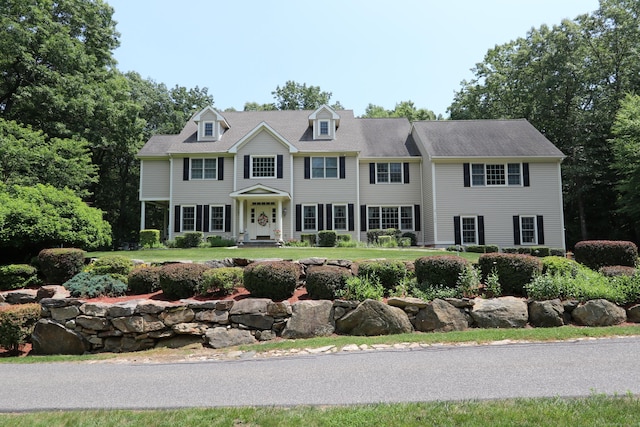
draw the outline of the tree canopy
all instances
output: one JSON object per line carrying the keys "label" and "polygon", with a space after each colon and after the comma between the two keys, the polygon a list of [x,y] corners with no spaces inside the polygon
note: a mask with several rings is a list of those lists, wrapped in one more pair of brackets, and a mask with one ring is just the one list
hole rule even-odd
{"label": "tree canopy", "polygon": [[441,117],[437,118],[434,112],[430,110],[422,108],[419,109],[415,107],[415,106],[412,100],[407,101],[403,101],[396,104],[394,110],[387,110],[383,107],[369,103],[362,118],[379,118],[406,117],[409,121],[430,120],[442,119]]}
{"label": "tree canopy", "polygon": [[323,105],[328,105],[337,110],[344,109],[339,101],[330,105],[331,92],[322,91],[319,86],[308,85],[305,83],[301,84],[291,80],[285,83],[282,87],[277,86],[275,90],[271,93],[275,99],[275,103],[260,104],[256,102],[245,102],[244,111],[294,110],[314,110]]}

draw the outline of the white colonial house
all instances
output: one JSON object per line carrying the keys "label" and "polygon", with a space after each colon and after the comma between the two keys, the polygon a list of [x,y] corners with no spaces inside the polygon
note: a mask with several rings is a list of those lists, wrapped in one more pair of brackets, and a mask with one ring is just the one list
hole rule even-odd
{"label": "white colonial house", "polygon": [[402,118],[367,119],[355,117],[351,110],[337,111],[323,105],[315,111],[276,111],[220,112],[210,107],[203,109],[190,120],[179,135],[154,135],[137,154],[141,162],[140,199],[142,203],[141,228],[145,229],[146,207],[151,204],[162,206],[167,213],[165,238],[171,239],[186,232],[196,231],[243,241],[300,239],[301,235],[329,229],[365,242],[367,230],[393,228],[416,234],[419,245],[434,246],[493,244],[502,247],[535,245],[565,248],[560,167],[564,155],[526,120],[424,121],[412,123]]}

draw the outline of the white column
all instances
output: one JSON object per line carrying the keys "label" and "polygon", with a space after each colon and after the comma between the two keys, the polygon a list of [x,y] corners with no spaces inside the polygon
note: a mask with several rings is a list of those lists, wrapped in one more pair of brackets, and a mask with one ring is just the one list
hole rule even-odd
{"label": "white column", "polygon": [[282,200],[278,198],[277,203],[277,210],[276,208],[277,216],[277,229],[280,230],[280,236],[275,237],[279,240],[282,240],[283,232],[283,219]]}
{"label": "white column", "polygon": [[141,203],[141,211],[140,226],[140,230],[142,230],[146,229],[146,225],[145,220],[146,203],[147,202],[143,201]]}
{"label": "white column", "polygon": [[238,223],[239,229],[239,234],[244,233],[245,229],[244,220],[244,200],[240,199],[238,204],[239,206],[239,216],[238,214],[239,220],[239,225]]}

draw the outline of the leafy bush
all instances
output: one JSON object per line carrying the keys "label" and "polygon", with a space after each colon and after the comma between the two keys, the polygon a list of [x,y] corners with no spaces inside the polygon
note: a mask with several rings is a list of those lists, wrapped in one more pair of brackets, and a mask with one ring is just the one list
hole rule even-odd
{"label": "leafy bush", "polygon": [[397,239],[397,246],[404,248],[412,246],[411,245],[411,238],[409,237],[402,237]]}
{"label": "leafy bush", "polygon": [[63,284],[63,285],[70,293],[72,297],[81,298],[94,298],[102,296],[116,297],[124,295],[127,289],[127,285],[121,281],[116,279],[109,275],[96,275],[89,272],[81,272]]}
{"label": "leafy bush", "polygon": [[217,293],[227,295],[231,294],[237,288],[243,286],[243,269],[239,267],[221,267],[207,270],[203,274],[203,279],[198,292],[203,295],[211,293]]}
{"label": "leafy bush", "polygon": [[499,247],[496,245],[469,245],[465,248],[466,252],[477,253],[495,253],[499,252]]}
{"label": "leafy bush", "polygon": [[84,253],[81,249],[69,248],[54,248],[52,249],[43,249],[38,256],[38,263],[41,272],[45,277],[47,284],[62,284],[76,275],[81,272],[84,265]]}
{"label": "leafy bush", "polygon": [[450,288],[457,287],[459,277],[470,264],[466,259],[460,257],[445,255],[440,256],[419,257],[415,262],[415,273],[419,289],[432,287],[435,285],[439,285]]}
{"label": "leafy bush", "polygon": [[550,256],[550,249],[547,247],[542,247],[524,246],[526,247],[521,247],[517,248],[517,253],[520,254],[529,255],[539,257],[543,257]]}
{"label": "leafy bush", "polygon": [[284,245],[286,246],[293,247],[309,247],[310,245],[308,241],[299,241],[295,239],[290,239],[286,241]]}
{"label": "leafy bush", "polygon": [[409,232],[405,232],[400,236],[403,238],[409,238],[410,240],[410,246],[417,246],[417,237],[415,233]]}
{"label": "leafy bush", "polygon": [[564,249],[558,248],[551,248],[550,251],[550,256],[555,256],[564,257],[566,256],[566,252]]}
{"label": "leafy bush", "polygon": [[96,275],[103,275],[110,274],[108,275],[126,276],[130,273],[134,266],[133,261],[125,256],[119,255],[108,255],[95,260],[84,270],[91,272]]}
{"label": "leafy bush", "polygon": [[210,268],[202,264],[180,264],[169,264],[160,268],[159,277],[159,283],[165,297],[172,299],[188,298],[194,296],[202,286],[204,272]]}
{"label": "leafy bush", "polygon": [[332,300],[336,298],[336,292],[345,288],[347,279],[352,276],[351,272],[347,269],[335,266],[312,266],[307,270],[306,285],[307,292],[312,299],[317,300],[323,299]]}
{"label": "leafy bush", "polygon": [[451,245],[453,246],[448,246],[446,249],[446,251],[455,252],[465,252],[465,247],[460,245]]}
{"label": "leafy bush", "polygon": [[352,236],[349,234],[339,234],[338,236],[337,247],[347,248],[350,247],[357,247],[359,243],[353,240],[352,241]]}
{"label": "leafy bush", "polygon": [[515,254],[519,253],[518,250],[518,248],[512,247],[506,247],[502,249],[503,254],[504,253],[511,254]]}
{"label": "leafy bush", "polygon": [[368,277],[372,280],[377,279],[387,293],[394,289],[399,282],[410,275],[404,262],[395,260],[369,260],[359,263],[358,270],[358,276],[363,277]]}
{"label": "leafy bush", "polygon": [[135,268],[128,274],[128,289],[134,294],[145,294],[155,292],[160,289],[160,267],[152,267],[144,266]]}
{"label": "leafy bush", "polygon": [[415,289],[412,293],[412,296],[428,301],[432,301],[436,299],[453,298],[459,298],[463,296],[460,287],[453,287],[453,288],[437,284],[435,285],[423,286],[418,288],[416,293]]}
{"label": "leafy bush", "polygon": [[636,269],[634,267],[622,266],[604,266],[599,269],[599,272],[605,276],[609,277],[624,276],[632,276],[636,273]]}
{"label": "leafy bush", "polygon": [[574,248],[574,256],[576,261],[596,271],[603,266],[610,266],[617,265],[635,267],[638,257],[638,252],[637,247],[634,243],[626,241],[616,241],[595,240],[591,241],[582,241],[577,243]]}
{"label": "leafy bush", "polygon": [[567,258],[555,256],[550,256],[542,258],[542,273],[557,274],[569,274],[574,276],[581,267],[581,265],[574,261]]}
{"label": "leafy bush", "polygon": [[140,246],[144,248],[155,248],[161,246],[160,239],[160,231],[156,229],[146,229],[140,231]]}
{"label": "leafy bush", "polygon": [[295,263],[287,261],[267,261],[265,262],[257,262],[249,264],[244,271],[244,287],[254,296],[268,298],[275,300],[282,300],[292,296],[297,286],[300,273],[299,266]]}
{"label": "leafy bush", "polygon": [[20,345],[28,342],[35,326],[41,315],[41,308],[39,304],[35,303],[25,304],[0,307],[0,346],[11,351],[17,351]]}
{"label": "leafy bush", "polygon": [[214,235],[212,235],[207,237],[207,241],[211,247],[228,247],[235,246],[236,242],[232,239],[225,239],[220,236]]}
{"label": "leafy bush", "polygon": [[180,248],[182,249],[187,248],[186,244],[186,240],[184,236],[176,236],[174,241],[167,245],[170,247]]}
{"label": "leafy bush", "polygon": [[400,235],[400,231],[394,228],[390,228],[388,229],[372,229],[367,232],[367,243],[374,245],[383,244],[379,240],[381,236],[389,236],[396,240]]}
{"label": "leafy bush", "polygon": [[27,264],[11,264],[4,266],[0,266],[0,291],[18,289],[41,284],[41,281],[38,277],[36,268]]}
{"label": "leafy bush", "polygon": [[389,248],[393,248],[398,246],[398,242],[394,236],[384,235],[380,235],[382,236],[378,236],[378,245],[382,247]]}
{"label": "leafy bush", "polygon": [[344,300],[361,301],[368,299],[380,300],[383,297],[385,289],[377,277],[361,276],[355,276],[347,279],[344,289],[336,290],[336,297]]}
{"label": "leafy bush", "polygon": [[184,242],[184,248],[195,248],[199,247],[203,240],[203,233],[201,232],[188,232],[183,234]]}
{"label": "leafy bush", "polygon": [[316,245],[316,234],[301,234],[301,242],[303,242],[307,244],[307,246],[311,246],[312,247]]}
{"label": "leafy bush", "polygon": [[337,233],[332,230],[323,230],[318,232],[318,246],[323,247],[332,247],[336,246],[337,238]]}
{"label": "leafy bush", "polygon": [[507,295],[525,296],[525,285],[533,280],[535,276],[541,273],[542,269],[542,264],[541,259],[527,255],[495,253],[481,255],[478,260],[484,284],[494,267],[499,278],[503,293]]}

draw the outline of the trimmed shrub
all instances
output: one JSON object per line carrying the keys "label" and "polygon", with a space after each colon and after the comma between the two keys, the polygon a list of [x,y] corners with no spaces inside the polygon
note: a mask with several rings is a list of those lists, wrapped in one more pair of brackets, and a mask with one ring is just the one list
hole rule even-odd
{"label": "trimmed shrub", "polygon": [[575,276],[581,266],[576,262],[572,260],[562,257],[554,256],[550,256],[542,258],[542,274],[563,275],[567,274],[573,276]]}
{"label": "trimmed shrub", "polygon": [[397,245],[400,247],[410,247],[411,245],[411,238],[409,237],[402,237],[397,239]]}
{"label": "trimmed shrub", "polygon": [[604,266],[599,269],[600,273],[607,277],[632,276],[636,273],[636,269],[634,267],[622,266]]}
{"label": "trimmed shrub", "polygon": [[499,247],[496,245],[470,245],[466,246],[466,252],[475,253],[495,253],[499,252]]}
{"label": "trimmed shrub", "polygon": [[518,248],[512,247],[506,247],[502,249],[503,254],[504,253],[511,254],[517,254],[518,252]]}
{"label": "trimmed shrub", "polygon": [[398,243],[395,237],[394,236],[384,235],[380,235],[382,236],[378,236],[378,245],[379,245],[386,248],[390,248],[397,247]]}
{"label": "trimmed shrub", "polygon": [[160,289],[160,267],[146,267],[139,267],[132,269],[128,276],[128,289],[134,294],[145,294],[155,292]]}
{"label": "trimmed shrub", "polygon": [[403,238],[410,238],[410,245],[413,246],[417,246],[417,237],[415,233],[409,232],[405,232],[400,236]]}
{"label": "trimmed shrub", "polygon": [[350,242],[352,241],[352,237],[351,234],[338,234],[337,236],[338,242]]}
{"label": "trimmed shrub", "polygon": [[448,246],[446,249],[446,251],[455,252],[465,252],[465,247],[460,245],[451,245],[453,246]]}
{"label": "trimmed shrub", "polygon": [[174,241],[172,242],[168,242],[168,245],[171,249],[172,247],[179,248],[187,248],[186,244],[186,240],[184,236],[176,236]]}
{"label": "trimmed shrub", "polygon": [[440,256],[419,257],[415,262],[415,273],[419,289],[425,289],[438,285],[450,288],[456,288],[460,275],[464,273],[466,268],[470,266],[469,261],[460,257],[445,255]]}
{"label": "trimmed shrub", "polygon": [[564,249],[558,248],[551,248],[550,251],[550,256],[566,257],[566,252]]}
{"label": "trimmed shrub", "polygon": [[8,350],[13,351],[18,350],[19,346],[28,342],[33,332],[35,325],[40,318],[41,314],[41,308],[39,304],[35,303],[25,304],[0,307],[0,346]]}
{"label": "trimmed shrub", "polygon": [[140,246],[144,248],[152,248],[160,246],[160,231],[156,229],[146,229],[140,231]]}
{"label": "trimmed shrub", "polygon": [[300,269],[298,264],[288,261],[267,261],[265,262],[257,262],[249,264],[244,271],[244,287],[255,297],[260,297],[269,298],[273,300],[281,300],[286,299],[292,296],[297,286],[300,273]]}
{"label": "trimmed shrub", "polygon": [[345,288],[347,279],[353,274],[347,269],[336,266],[313,266],[308,268],[306,280],[306,290],[310,297],[315,300],[320,300],[322,299],[331,300],[335,299],[337,292]]}
{"label": "trimmed shrub", "polygon": [[203,233],[201,232],[188,232],[183,234],[184,240],[184,248],[195,248],[199,247],[203,240]]}
{"label": "trimmed shrub", "polygon": [[384,288],[377,277],[361,276],[355,276],[347,279],[346,281],[345,288],[336,291],[336,296],[341,299],[353,301],[363,301],[367,299],[380,300],[384,294]]}
{"label": "trimmed shrub", "polygon": [[391,291],[404,279],[410,275],[404,262],[393,260],[386,260],[370,260],[361,262],[358,266],[358,277],[369,277],[372,281],[375,277],[380,283],[387,294]]}
{"label": "trimmed shrub", "polygon": [[169,264],[160,268],[159,277],[159,283],[165,297],[169,299],[179,299],[193,297],[202,286],[204,272],[210,268],[202,264],[180,264]]}
{"label": "trimmed shrub", "polygon": [[517,248],[517,253],[519,254],[532,255],[530,256],[543,257],[550,256],[550,249],[547,247],[537,247],[531,246],[533,247],[521,247]]}
{"label": "trimmed shrub", "polygon": [[323,247],[332,247],[336,246],[337,238],[337,233],[332,230],[323,230],[318,232],[318,246]]}
{"label": "trimmed shrub", "polygon": [[113,297],[125,295],[127,289],[127,285],[121,281],[116,279],[109,275],[95,275],[89,272],[81,272],[63,284],[63,285],[70,293],[72,297],[81,298],[94,298],[102,296],[106,296]]}
{"label": "trimmed shrub", "polygon": [[220,236],[216,235],[211,235],[206,238],[207,241],[211,247],[228,247],[235,246],[236,242],[232,239],[224,239]]}
{"label": "trimmed shrub", "polygon": [[37,274],[38,272],[36,268],[27,264],[10,264],[12,265],[0,266],[0,291],[4,291],[18,289],[42,284],[40,279],[39,279]]}
{"label": "trimmed shrub", "polygon": [[243,269],[239,267],[221,267],[207,270],[203,274],[203,279],[198,291],[202,295],[213,293],[228,295],[232,293],[237,288],[243,286]]}
{"label": "trimmed shrub", "polygon": [[541,273],[542,269],[542,263],[540,259],[529,255],[494,253],[481,255],[478,261],[484,283],[486,283],[487,278],[494,268],[498,276],[502,291],[506,295],[525,296],[525,285],[533,280],[535,276]]}
{"label": "trimmed shrub", "polygon": [[312,246],[312,247],[316,245],[316,234],[301,234],[301,242],[303,242],[307,244],[308,246]]}
{"label": "trimmed shrub", "polygon": [[594,270],[597,270],[605,266],[613,266],[618,265],[622,266],[635,267],[638,257],[638,251],[637,246],[632,242],[624,241],[591,240],[593,241],[582,241],[577,243],[574,248],[574,256],[576,261]]}
{"label": "trimmed shrub", "polygon": [[52,249],[43,249],[38,256],[38,263],[41,272],[45,277],[46,283],[51,284],[62,284],[81,272],[84,265],[84,250],[73,248],[54,248]]}
{"label": "trimmed shrub", "polygon": [[129,258],[119,255],[110,255],[108,256],[102,257],[92,262],[85,270],[91,272],[96,275],[106,275],[106,274],[126,277],[132,270],[135,264]]}
{"label": "trimmed shrub", "polygon": [[367,237],[367,243],[370,244],[377,244],[379,236],[384,235],[384,231],[380,229],[371,229],[366,232]]}

